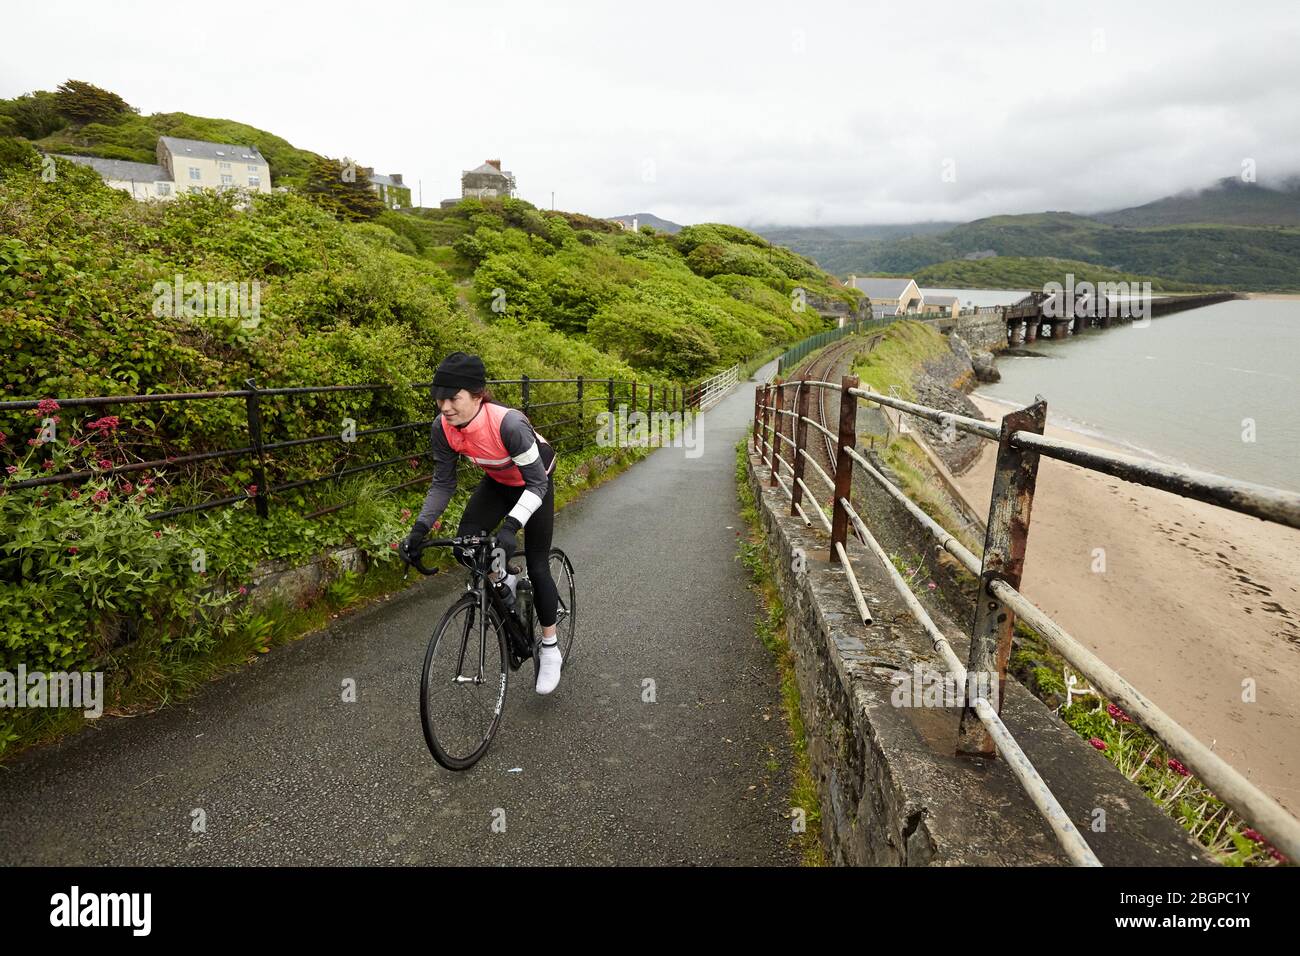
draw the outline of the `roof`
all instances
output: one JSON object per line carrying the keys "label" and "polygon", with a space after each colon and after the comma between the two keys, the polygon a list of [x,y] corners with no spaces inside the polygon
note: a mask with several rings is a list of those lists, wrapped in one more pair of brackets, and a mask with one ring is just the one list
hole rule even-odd
{"label": "roof", "polygon": [[402,183],[397,182],[389,175],[377,174],[373,174],[369,176],[370,183],[392,187],[403,188],[408,188]]}
{"label": "roof", "polygon": [[463,171],[463,175],[478,174],[486,174],[508,178],[512,176],[510,172],[504,172],[496,167],[486,163],[472,170]]}
{"label": "roof", "polygon": [[60,158],[91,167],[106,180],[143,182],[172,181],[172,177],[163,166],[158,165],[95,157],[54,154]]}
{"label": "roof", "polygon": [[959,300],[957,296],[945,295],[925,295],[924,300],[925,304],[944,305],[950,306],[959,304]]}
{"label": "roof", "polygon": [[175,156],[186,156],[217,161],[252,161],[265,164],[267,162],[256,147],[236,144],[226,144],[169,137],[160,137],[160,141]]}
{"label": "roof", "polygon": [[878,303],[872,303],[871,308],[873,317],[897,316],[898,312],[898,306]]}
{"label": "roof", "polygon": [[913,280],[906,278],[864,278],[854,277],[853,286],[863,292],[870,298],[900,298]]}

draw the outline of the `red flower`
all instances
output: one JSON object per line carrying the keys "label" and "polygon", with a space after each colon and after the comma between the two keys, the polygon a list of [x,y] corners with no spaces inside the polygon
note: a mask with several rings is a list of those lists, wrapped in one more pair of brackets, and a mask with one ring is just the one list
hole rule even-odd
{"label": "red flower", "polygon": [[1242,830],[1242,835],[1254,842],[1262,844],[1266,842],[1262,836],[1255,830],[1251,828],[1246,828]]}
{"label": "red flower", "polygon": [[1173,758],[1169,758],[1166,766],[1180,776],[1190,776],[1190,771],[1180,762]]}
{"label": "red flower", "polygon": [[247,595],[247,588],[244,586],[240,586],[239,591],[240,595]]}
{"label": "red flower", "polygon": [[42,465],[43,469],[48,471],[54,467],[54,462],[51,460],[46,460]]}
{"label": "red flower", "polygon": [[1268,854],[1281,863],[1287,863],[1287,858],[1279,851],[1273,847],[1269,846],[1267,849]]}
{"label": "red flower", "polygon": [[112,463],[110,459],[104,458],[106,459],[100,459],[97,463],[99,467],[104,469],[108,469],[112,468]]}
{"label": "red flower", "polygon": [[159,530],[154,530],[152,535],[156,538],[161,538],[163,533]]}
{"label": "red flower", "polygon": [[38,402],[37,411],[43,414],[48,414],[61,409],[56,399],[43,399]]}
{"label": "red flower", "polygon": [[1116,721],[1122,723],[1132,722],[1132,719],[1120,708],[1113,704],[1107,704],[1107,713]]}
{"label": "red flower", "polygon": [[419,470],[419,460],[413,457],[410,461],[411,466],[415,470]]}
{"label": "red flower", "polygon": [[35,438],[26,440],[29,446],[34,446],[42,443],[41,441]]}
{"label": "red flower", "polygon": [[75,437],[70,439],[70,443],[71,447],[79,447],[83,442],[79,439]]}
{"label": "red flower", "polygon": [[1093,737],[1089,741],[1092,746],[1100,751],[1105,751],[1107,748],[1107,744],[1099,738]]}
{"label": "red flower", "polygon": [[390,543],[390,549],[396,550],[399,546],[397,542],[394,542]]}
{"label": "red flower", "polygon": [[7,436],[4,432],[0,431],[0,444],[3,444],[7,440]]}
{"label": "red flower", "polygon": [[249,484],[246,489],[247,493],[251,496],[256,496],[258,492],[258,486],[255,484]]}
{"label": "red flower", "polygon": [[411,514],[410,509],[402,509],[401,516],[403,520],[409,519]]}
{"label": "red flower", "polygon": [[81,493],[77,490],[74,490],[69,493],[69,497],[74,500],[79,499]]}
{"label": "red flower", "polygon": [[16,473],[19,469],[15,466],[6,466],[7,473],[11,475]]}
{"label": "red flower", "polygon": [[110,431],[117,428],[120,423],[118,416],[105,416],[87,424],[86,427],[93,430],[99,430]]}
{"label": "red flower", "polygon": [[130,494],[134,489],[134,487],[130,481],[122,481],[119,486],[123,493]]}
{"label": "red flower", "polygon": [[95,492],[92,496],[92,500],[101,504],[107,502],[110,496],[107,490],[102,489]]}
{"label": "red flower", "polygon": [[71,554],[78,554],[78,548],[74,546],[71,546],[66,549]]}

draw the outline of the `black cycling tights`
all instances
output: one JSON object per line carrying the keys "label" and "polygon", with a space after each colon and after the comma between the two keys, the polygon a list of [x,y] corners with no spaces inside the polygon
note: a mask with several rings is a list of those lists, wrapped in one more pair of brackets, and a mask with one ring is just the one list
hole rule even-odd
{"label": "black cycling tights", "polygon": [[[558,614],[558,591],[549,568],[549,554],[552,544],[554,517],[554,485],[553,476],[548,479],[547,491],[542,502],[529,518],[523,530],[525,557],[539,621],[545,627],[555,625]],[[469,499],[459,524],[457,535],[484,534],[494,530],[516,504],[525,487],[504,485],[485,475]],[[467,567],[472,567],[472,559],[458,552],[457,560]]]}

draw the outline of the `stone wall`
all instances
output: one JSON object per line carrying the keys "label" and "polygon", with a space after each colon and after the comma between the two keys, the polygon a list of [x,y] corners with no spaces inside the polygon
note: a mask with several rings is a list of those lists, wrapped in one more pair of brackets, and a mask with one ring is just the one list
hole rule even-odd
{"label": "stone wall", "polygon": [[[961,758],[954,753],[960,708],[895,706],[897,678],[919,664],[927,670],[942,670],[941,659],[892,586],[882,565],[851,535],[847,549],[876,623],[862,625],[841,565],[828,562],[827,535],[789,516],[789,500],[781,489],[769,486],[766,468],[750,450],[748,477],[766,539],[768,563],[786,606],[786,635],[793,652],[810,759],[822,806],[822,834],[830,859],[837,865],[1064,865],[1069,862],[1046,823],[1001,759]],[[1207,862],[1196,845],[1099,754],[1014,681],[1005,690],[1002,717],[1100,859],[1108,865],[1199,865]],[[964,660],[967,650],[952,622],[936,618]],[[1105,812],[1106,830],[1093,831],[1098,809]],[[796,548],[804,554],[803,570],[797,570]]]}

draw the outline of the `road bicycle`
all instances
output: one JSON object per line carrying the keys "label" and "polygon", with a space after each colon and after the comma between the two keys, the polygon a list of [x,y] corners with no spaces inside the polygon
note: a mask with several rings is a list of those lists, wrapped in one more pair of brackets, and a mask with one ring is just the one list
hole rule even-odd
{"label": "road bicycle", "polygon": [[[536,617],[532,588],[525,568],[509,568],[518,575],[514,608],[509,607],[487,575],[506,566],[510,558],[523,556],[521,551],[508,556],[494,546],[492,536],[481,534],[425,540],[411,567],[429,577],[439,572],[423,566],[423,552],[430,547],[453,547],[472,558],[467,591],[447,610],[430,639],[423,665],[420,694],[421,721],[427,745],[437,762],[449,770],[464,770],[473,766],[486,752],[500,725],[511,671],[516,671],[530,658],[533,662],[533,677],[536,682],[542,627]],[[572,562],[560,548],[549,550],[549,565],[559,596],[556,636],[566,669],[570,663],[576,622],[576,592]]]}

